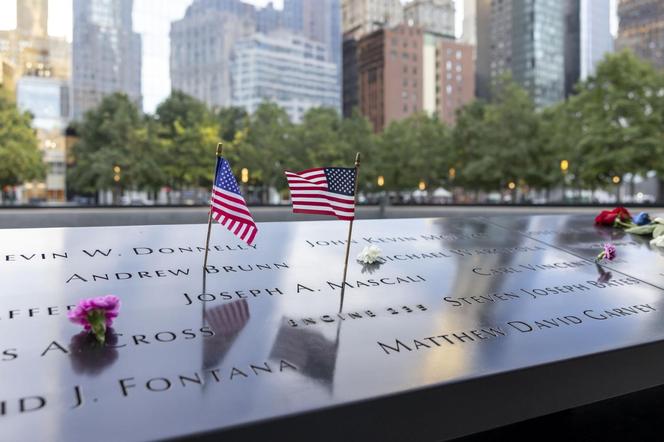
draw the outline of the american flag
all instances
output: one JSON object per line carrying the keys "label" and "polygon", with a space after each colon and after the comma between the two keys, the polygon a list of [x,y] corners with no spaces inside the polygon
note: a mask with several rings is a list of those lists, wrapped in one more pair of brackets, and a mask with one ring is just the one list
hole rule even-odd
{"label": "american flag", "polygon": [[342,220],[354,220],[356,168],[347,168],[332,167],[311,169],[298,172],[285,171],[290,190],[294,213],[319,214],[335,216]]}
{"label": "american flag", "polygon": [[229,163],[226,159],[219,157],[217,161],[215,180],[212,191],[211,206],[212,217],[235,235],[250,245],[253,243],[258,230],[244,199],[241,194],[236,180],[232,173]]}

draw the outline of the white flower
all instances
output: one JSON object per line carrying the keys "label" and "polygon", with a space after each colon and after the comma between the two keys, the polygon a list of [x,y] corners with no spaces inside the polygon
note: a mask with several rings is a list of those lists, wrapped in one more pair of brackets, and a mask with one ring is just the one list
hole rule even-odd
{"label": "white flower", "polygon": [[373,245],[364,247],[362,251],[357,257],[358,261],[363,264],[372,264],[378,261],[381,253],[381,249]]}
{"label": "white flower", "polygon": [[664,235],[660,235],[660,236],[654,238],[650,241],[650,245],[664,248]]}

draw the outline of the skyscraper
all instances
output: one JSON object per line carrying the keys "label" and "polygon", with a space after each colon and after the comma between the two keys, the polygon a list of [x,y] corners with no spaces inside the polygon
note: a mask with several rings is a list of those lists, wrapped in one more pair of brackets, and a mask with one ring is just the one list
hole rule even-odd
{"label": "skyscraper", "polygon": [[664,70],[664,1],[658,0],[619,0],[618,7],[619,27],[616,45],[618,50],[629,48],[642,58],[651,62],[657,69]]}
{"label": "skyscraper", "polygon": [[291,33],[285,30],[280,30],[268,35],[258,33],[248,38],[240,40],[236,43],[234,52],[235,56],[232,69],[232,86],[233,94],[232,105],[245,108],[249,113],[253,113],[263,101],[271,101],[284,108],[292,121],[300,122],[305,112],[314,107],[329,107],[335,109],[339,108],[340,95],[337,77],[337,68],[334,63],[327,61],[327,45]]}
{"label": "skyscraper", "polygon": [[170,34],[171,43],[170,66],[172,90],[179,90],[197,98],[210,106],[217,107],[230,106],[232,97],[231,82],[231,67],[234,46],[238,40],[253,34],[256,29],[256,12],[253,6],[237,0],[194,0],[181,20],[172,22]]}
{"label": "skyscraper", "polygon": [[490,99],[491,85],[491,51],[492,47],[491,36],[491,18],[492,0],[476,0],[475,19],[476,57],[475,64],[475,78],[476,96],[484,100]]}
{"label": "skyscraper", "polygon": [[456,120],[456,110],[474,100],[475,92],[474,46],[459,42],[449,37],[444,37],[436,33],[425,33],[423,47],[422,78],[423,88],[422,92],[423,110],[431,115],[436,114],[444,123],[453,124]]}
{"label": "skyscraper", "polygon": [[25,197],[29,200],[35,198],[62,202],[66,200],[66,153],[65,130],[70,118],[69,99],[70,95],[68,81],[62,79],[33,76],[24,76],[18,82],[16,87],[17,103],[18,108],[23,111],[29,111],[34,117],[32,125],[36,130],[39,141],[39,146],[43,154],[43,161],[47,164],[46,182],[24,184]]}
{"label": "skyscraper", "polygon": [[575,85],[579,80],[583,80],[594,73],[596,65],[600,62],[606,53],[613,51],[613,38],[610,32],[610,10],[601,2],[589,0],[566,0],[565,9],[565,28],[566,28],[564,45],[565,51],[565,95],[572,94]]}
{"label": "skyscraper", "polygon": [[[564,3],[554,0],[540,0],[536,1],[522,0],[479,0],[477,12],[478,46],[477,51],[478,95],[483,96],[488,93],[488,89],[503,75],[510,74],[515,81],[528,91],[538,107],[546,106],[561,100],[564,96],[565,81],[564,68]],[[488,11],[488,29],[480,21],[487,18]]]}
{"label": "skyscraper", "polygon": [[375,132],[380,132],[393,121],[400,120],[412,114],[423,110],[422,93],[422,58],[423,33],[420,28],[403,25],[392,28],[385,28],[377,30],[359,40],[357,49],[359,93],[359,106],[361,113],[372,123]]}
{"label": "skyscraper", "polygon": [[357,39],[378,29],[385,27],[392,27],[397,25],[403,21],[403,9],[400,0],[342,0],[342,13],[343,33]]}
{"label": "skyscraper", "polygon": [[[234,51],[237,42],[257,33],[279,35],[285,34],[274,31],[284,28],[294,35],[301,35],[308,44],[315,42],[323,43],[325,60],[334,66],[336,82],[333,88],[339,95],[335,101],[337,111],[340,107],[341,61],[341,13],[340,0],[285,0],[283,10],[275,9],[271,2],[261,10],[239,0],[194,0],[183,19],[173,22],[171,26],[171,89],[183,91],[213,106],[229,106],[233,99],[235,82],[231,80],[231,65],[236,55]],[[291,50],[285,46],[279,46],[282,42],[271,46],[272,50]],[[239,48],[247,50],[245,41]]]}
{"label": "skyscraper", "polygon": [[478,0],[464,0],[464,13],[462,25],[462,29],[461,42],[475,46],[477,43],[477,6]]}
{"label": "skyscraper", "polygon": [[19,0],[17,3],[17,31],[20,35],[35,37],[47,37],[48,13],[48,0]]}
{"label": "skyscraper", "polygon": [[308,39],[324,43],[326,47],[327,60],[332,62],[337,66],[338,74],[338,82],[341,83],[342,47],[341,14],[341,0],[284,0],[283,18],[282,22],[284,27],[297,34],[301,34]]}
{"label": "skyscraper", "polygon": [[88,110],[98,105],[104,96],[116,92],[125,92],[141,109],[141,36],[133,31],[132,16],[133,0],[74,0],[73,7],[73,76],[72,80],[74,117],[79,118]]}
{"label": "skyscraper", "polygon": [[47,32],[48,10],[48,0],[17,0],[16,4],[17,18],[17,29],[7,31],[0,31],[0,55],[13,66],[15,80],[24,75],[50,77],[56,77],[62,79],[69,79],[70,75],[71,55],[71,45],[63,38],[50,37]]}
{"label": "skyscraper", "polygon": [[454,38],[455,34],[455,13],[454,2],[451,0],[414,0],[404,6],[404,20],[408,23],[422,28],[423,30],[448,36]]}

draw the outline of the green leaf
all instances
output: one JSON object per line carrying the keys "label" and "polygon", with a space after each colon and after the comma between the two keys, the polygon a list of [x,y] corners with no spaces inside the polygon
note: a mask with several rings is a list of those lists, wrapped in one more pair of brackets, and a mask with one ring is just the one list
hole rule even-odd
{"label": "green leaf", "polygon": [[650,224],[648,225],[638,226],[625,229],[625,232],[633,234],[642,235],[651,235],[655,229],[657,225],[655,224]]}
{"label": "green leaf", "polygon": [[91,311],[87,314],[88,323],[90,323],[92,332],[95,336],[98,342],[103,345],[105,343],[106,325],[105,312],[100,309],[96,309]]}
{"label": "green leaf", "polygon": [[656,237],[660,236],[664,235],[664,225],[660,224],[657,224],[653,232],[653,238],[658,238]]}

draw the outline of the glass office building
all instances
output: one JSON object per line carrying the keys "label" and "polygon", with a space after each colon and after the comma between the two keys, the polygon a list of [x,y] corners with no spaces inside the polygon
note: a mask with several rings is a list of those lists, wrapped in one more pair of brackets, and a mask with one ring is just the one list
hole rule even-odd
{"label": "glass office building", "polygon": [[279,31],[267,35],[258,33],[235,44],[235,59],[232,65],[233,105],[245,108],[250,113],[254,112],[263,101],[272,101],[285,109],[292,121],[300,122],[305,112],[313,107],[328,107],[339,110],[340,104],[340,96],[336,64],[327,61],[326,45],[285,31]]}
{"label": "glass office building", "polygon": [[553,0],[490,0],[480,2],[488,21],[488,32],[478,33],[478,58],[477,63],[479,88],[484,92],[483,80],[488,79],[492,85],[505,74],[511,74],[514,80],[530,93],[538,107],[546,106],[563,99],[565,83],[564,60],[564,2]]}

